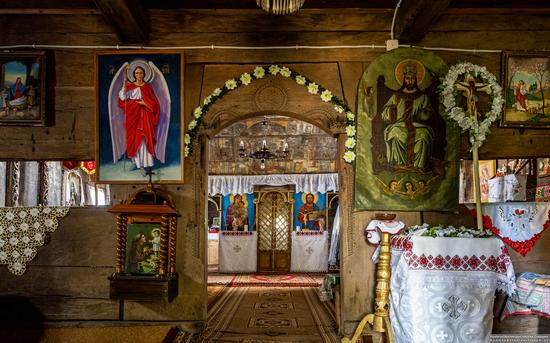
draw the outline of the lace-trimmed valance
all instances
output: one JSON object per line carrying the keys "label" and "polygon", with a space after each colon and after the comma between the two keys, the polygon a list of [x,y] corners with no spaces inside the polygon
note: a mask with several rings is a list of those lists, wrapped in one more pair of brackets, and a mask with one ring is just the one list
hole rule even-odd
{"label": "lace-trimmed valance", "polygon": [[261,175],[242,176],[238,175],[220,175],[208,177],[208,191],[210,195],[220,194],[224,195],[233,194],[254,193],[254,185],[264,185],[275,186],[292,185],[296,185],[296,192],[318,192],[325,193],[329,191],[338,191],[338,173],[330,173],[328,174],[283,174]]}
{"label": "lace-trimmed valance", "polygon": [[33,259],[37,253],[37,249],[43,245],[45,237],[48,232],[54,232],[58,226],[58,219],[67,215],[69,211],[69,207],[8,207],[6,208],[0,208],[0,264],[6,264],[11,273],[17,275],[23,275],[26,269],[26,264]]}

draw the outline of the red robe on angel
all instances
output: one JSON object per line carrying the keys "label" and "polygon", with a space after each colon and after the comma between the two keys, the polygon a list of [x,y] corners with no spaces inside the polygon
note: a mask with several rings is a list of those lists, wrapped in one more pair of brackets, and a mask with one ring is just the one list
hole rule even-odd
{"label": "red robe on angel", "polygon": [[[153,158],[157,141],[156,130],[160,115],[160,103],[151,85],[147,83],[140,85],[133,83],[126,84],[125,92],[121,91],[119,95],[118,104],[125,114],[126,144],[128,157],[133,160],[138,168],[153,166]],[[145,102],[142,105],[141,101]]]}

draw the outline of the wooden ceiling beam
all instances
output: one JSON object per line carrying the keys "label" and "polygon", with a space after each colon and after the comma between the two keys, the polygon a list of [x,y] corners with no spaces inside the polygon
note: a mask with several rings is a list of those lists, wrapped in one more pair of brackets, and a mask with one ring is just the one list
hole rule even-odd
{"label": "wooden ceiling beam", "polygon": [[403,1],[401,5],[397,10],[397,14],[395,19],[394,34],[394,39],[398,39],[402,43],[418,43],[427,33],[449,6],[452,0],[440,0],[436,1],[430,0],[418,0],[412,1]]}
{"label": "wooden ceiling beam", "polygon": [[150,30],[150,20],[146,10],[141,5],[139,0],[93,0],[95,4],[101,11],[106,21],[114,27],[121,41],[125,43],[148,43]]}

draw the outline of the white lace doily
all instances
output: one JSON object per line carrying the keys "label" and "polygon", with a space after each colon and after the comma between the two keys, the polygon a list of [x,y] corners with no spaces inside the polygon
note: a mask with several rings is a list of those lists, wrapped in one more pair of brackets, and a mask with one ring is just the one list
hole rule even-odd
{"label": "white lace doily", "polygon": [[0,264],[6,264],[11,273],[17,275],[23,275],[26,270],[26,264],[36,256],[38,248],[44,245],[44,240],[48,232],[54,232],[58,226],[58,219],[67,215],[69,211],[69,207],[8,207],[4,208],[0,208]]}

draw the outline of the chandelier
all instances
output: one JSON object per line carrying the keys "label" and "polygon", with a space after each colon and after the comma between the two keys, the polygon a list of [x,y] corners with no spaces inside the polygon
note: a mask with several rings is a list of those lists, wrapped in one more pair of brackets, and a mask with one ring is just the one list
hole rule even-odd
{"label": "chandelier", "polygon": [[256,0],[257,5],[267,12],[271,14],[280,15],[284,15],[289,14],[295,12],[301,8],[306,0]]}
{"label": "chandelier", "polygon": [[263,128],[264,135],[261,146],[258,150],[249,152],[245,151],[245,145],[243,140],[240,141],[238,152],[240,158],[247,158],[260,161],[260,169],[265,169],[266,161],[271,160],[279,161],[288,159],[290,156],[289,148],[288,147],[288,143],[285,141],[283,145],[283,150],[271,151],[267,146],[267,141],[265,136],[267,129],[267,119],[265,116],[261,123]]}

